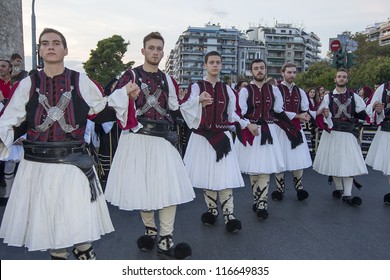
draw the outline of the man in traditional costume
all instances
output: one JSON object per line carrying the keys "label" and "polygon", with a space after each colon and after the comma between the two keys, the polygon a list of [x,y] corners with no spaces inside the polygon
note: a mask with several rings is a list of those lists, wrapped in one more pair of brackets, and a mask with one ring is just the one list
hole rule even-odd
{"label": "man in traditional costume", "polygon": [[313,165],[313,169],[321,174],[332,176],[336,188],[331,195],[336,199],[342,198],[342,200],[353,206],[359,206],[362,202],[361,198],[357,196],[352,196],[353,177],[358,175],[367,174],[367,169],[363,157],[360,146],[356,137],[353,133],[356,125],[359,119],[365,119],[367,115],[365,112],[366,105],[362,98],[352,91],[347,89],[348,75],[346,69],[339,69],[334,79],[336,86],[332,93],[325,95],[318,109],[317,114],[323,114],[326,127],[322,134]]}
{"label": "man in traditional costume", "polygon": [[266,64],[264,60],[256,59],[250,65],[250,70],[254,80],[248,85],[240,90],[239,95],[239,104],[242,116],[259,126],[258,132],[258,136],[255,137],[245,129],[235,142],[235,146],[238,160],[241,172],[248,174],[250,178],[254,200],[253,201],[253,210],[260,219],[268,219],[268,192],[269,188],[270,174],[282,172],[286,170],[281,143],[277,135],[277,126],[280,126],[286,133],[290,134],[291,145],[295,147],[302,143],[302,137],[299,130],[296,129],[283,110],[283,99],[278,88],[266,82]]}
{"label": "man in traditional costume", "polygon": [[[117,90],[120,89],[130,81],[136,83],[141,89],[139,97],[129,104],[129,111],[127,125],[123,129],[109,175],[105,192],[106,200],[123,210],[140,210],[141,217],[145,227],[144,233],[137,241],[138,248],[143,251],[151,251],[159,235],[157,253],[159,257],[183,259],[191,256],[191,248],[186,243],[180,243],[175,246],[173,240],[174,223],[177,205],[192,201],[195,195],[180,154],[177,149],[178,143],[177,133],[174,129],[174,112],[178,113],[179,106],[178,99],[178,85],[173,78],[159,70],[158,66],[164,54],[164,40],[160,33],[152,32],[144,38],[142,52],[144,56],[144,64],[133,69],[128,69],[118,81]],[[159,228],[157,228],[154,215],[157,210],[159,215]]]}
{"label": "man in traditional costume", "polygon": [[108,98],[104,97],[98,87],[86,75],[64,68],[64,58],[68,53],[66,40],[61,32],[47,27],[39,36],[39,52],[44,61],[44,69],[19,82],[0,120],[0,159],[9,156],[9,150],[15,139],[27,132],[27,139],[24,143],[24,159],[21,160],[3,218],[0,230],[0,237],[10,246],[25,246],[31,251],[50,249],[52,259],[68,259],[68,253],[66,248],[74,246],[73,253],[77,259],[95,259],[96,255],[92,247],[91,242],[114,230],[111,221],[106,203],[90,157],[86,152],[83,138],[87,118],[102,119],[113,119],[117,118],[125,123],[127,118],[128,93],[136,94],[139,87],[129,84],[126,88]]}
{"label": "man in traditional costume", "polygon": [[[291,171],[293,175],[293,184],[299,201],[302,201],[308,198],[309,194],[304,188],[302,181],[303,179],[303,169],[310,167],[312,164],[311,156],[305,135],[300,122],[306,122],[310,120],[311,116],[309,110],[309,102],[305,92],[294,83],[296,75],[296,65],[291,63],[287,63],[282,66],[281,73],[282,71],[283,81],[278,86],[283,98],[283,106],[286,113],[300,133],[302,134],[303,144],[293,148],[293,146],[289,145],[290,141],[287,134],[282,129],[278,129],[278,136],[283,148],[282,152],[285,159],[285,163],[286,171]],[[285,172],[275,173],[276,188],[277,190],[272,193],[272,199],[280,202],[283,198],[285,190]],[[314,119],[315,117],[315,112],[312,112]]]}
{"label": "man in traditional costume", "polygon": [[254,135],[258,134],[258,124],[252,124],[247,120],[240,118],[236,112],[236,95],[228,85],[219,80],[219,75],[222,68],[221,54],[213,50],[205,56],[205,67],[208,75],[202,80],[190,85],[189,90],[189,98],[182,106],[183,116],[187,124],[193,131],[190,137],[184,158],[184,162],[194,187],[203,189],[205,201],[208,209],[201,217],[202,222],[207,225],[214,225],[219,214],[218,205],[218,196],[227,231],[234,232],[241,230],[241,221],[234,216],[233,188],[243,187],[244,183],[233,146],[232,136],[228,129],[230,125],[237,122],[240,128],[248,127],[249,131]]}

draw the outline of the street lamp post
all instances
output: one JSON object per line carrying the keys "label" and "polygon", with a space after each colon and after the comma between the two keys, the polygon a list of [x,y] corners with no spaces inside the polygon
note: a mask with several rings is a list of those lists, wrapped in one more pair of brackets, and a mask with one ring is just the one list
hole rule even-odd
{"label": "street lamp post", "polygon": [[37,57],[36,40],[36,24],[34,6],[35,8],[35,0],[32,0],[32,13],[31,17],[32,35],[32,69],[37,69]]}

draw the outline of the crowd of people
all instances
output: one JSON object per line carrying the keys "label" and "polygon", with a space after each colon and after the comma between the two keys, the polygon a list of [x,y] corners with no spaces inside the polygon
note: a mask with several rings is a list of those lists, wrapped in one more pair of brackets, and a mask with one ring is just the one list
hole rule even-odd
{"label": "crowd of people", "polygon": [[[206,75],[203,80],[193,82],[187,89],[181,89],[173,78],[159,69],[160,62],[164,55],[164,39],[158,31],[144,36],[142,51],[144,63],[123,73],[121,77],[115,78],[103,88],[83,74],[64,67],[64,58],[69,52],[64,34],[48,27],[39,35],[39,52],[44,62],[44,69],[29,74],[20,68],[22,57],[15,53],[10,60],[0,60],[0,79],[2,106],[0,121],[0,159],[3,165],[2,184],[6,191],[3,202],[6,206],[0,228],[0,237],[10,246],[24,246],[31,250],[49,250],[52,260],[65,260],[69,258],[69,247],[76,259],[85,260],[97,259],[92,242],[113,231],[107,202],[124,211],[139,211],[144,227],[136,242],[139,250],[149,252],[156,247],[158,257],[169,259],[185,259],[191,256],[191,247],[187,242],[175,243],[174,238],[175,217],[178,205],[189,203],[195,199],[194,188],[202,189],[206,210],[199,210],[200,221],[205,225],[214,226],[221,213],[227,232],[234,234],[242,229],[241,221],[234,213],[234,189],[245,187],[243,174],[249,175],[253,198],[249,203],[259,220],[269,219],[268,197],[271,173],[275,175],[275,189],[270,195],[274,201],[283,201],[285,191],[285,173],[292,172],[297,201],[309,199],[309,189],[303,185],[303,170],[311,167],[319,173],[332,177],[335,185],[332,197],[355,207],[362,205],[362,198],[351,195],[354,177],[368,172],[366,164],[390,178],[389,146],[390,136],[390,82],[383,83],[375,91],[365,85],[358,93],[347,88],[348,72],[339,68],[334,79],[335,89],[327,92],[324,87],[313,87],[305,91],[294,83],[298,68],[292,63],[286,63],[281,70],[283,80],[267,79],[267,65],[263,59],[254,59],[249,66],[253,81],[241,81],[233,88],[219,80],[223,63],[221,53],[213,50],[205,55],[204,64]],[[354,131],[360,120],[379,126],[365,160]],[[304,123],[323,131],[313,162],[303,127]],[[390,205],[390,193],[384,196],[384,202]],[[98,136],[96,145],[93,135]]]}

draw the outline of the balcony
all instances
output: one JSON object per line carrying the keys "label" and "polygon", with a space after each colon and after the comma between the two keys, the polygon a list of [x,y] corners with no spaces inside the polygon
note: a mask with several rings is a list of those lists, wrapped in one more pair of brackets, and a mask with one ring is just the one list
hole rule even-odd
{"label": "balcony", "polygon": [[279,62],[269,61],[268,59],[267,64],[269,67],[279,67],[283,66],[284,62],[284,61]]}
{"label": "balcony", "polygon": [[275,61],[285,60],[285,56],[281,55],[268,55],[267,58],[269,60],[277,60]]}
{"label": "balcony", "polygon": [[180,50],[180,54],[183,55],[188,54],[192,55],[193,54],[203,54],[203,50],[197,50],[191,49],[193,50],[189,49],[186,49],[188,50]]}
{"label": "balcony", "polygon": [[276,45],[268,44],[268,42],[266,48],[269,50],[285,50],[286,48],[286,46]]}

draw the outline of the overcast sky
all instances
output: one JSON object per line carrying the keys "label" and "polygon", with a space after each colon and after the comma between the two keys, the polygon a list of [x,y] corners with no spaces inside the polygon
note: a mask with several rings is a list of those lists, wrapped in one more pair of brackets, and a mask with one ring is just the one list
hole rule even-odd
{"label": "overcast sky", "polygon": [[[36,32],[37,40],[41,31],[46,27],[56,28],[67,37],[69,53],[65,60],[67,67],[83,72],[82,63],[88,60],[91,49],[95,49],[98,41],[118,34],[131,43],[125,56],[124,62],[134,60],[137,65],[142,64],[143,58],[140,52],[144,35],[154,31],[160,31],[165,39],[165,56],[173,49],[180,34],[190,26],[195,27],[202,27],[209,22],[216,24],[220,24],[222,28],[230,28],[234,26],[240,30],[244,30],[251,26],[263,25],[268,26],[274,26],[275,22],[282,23],[290,23],[307,31],[316,33],[320,38],[322,45],[322,57],[326,54],[329,39],[345,31],[358,32],[375,23],[386,21],[390,16],[390,0],[356,0],[352,1],[330,0],[300,0],[296,1],[290,0],[199,0],[195,1],[163,0],[138,0],[134,1],[122,0],[65,0],[35,0]],[[27,70],[31,70],[31,26],[32,0],[23,0],[23,12],[25,61]],[[164,68],[165,62],[165,57],[162,63],[160,68]]]}

